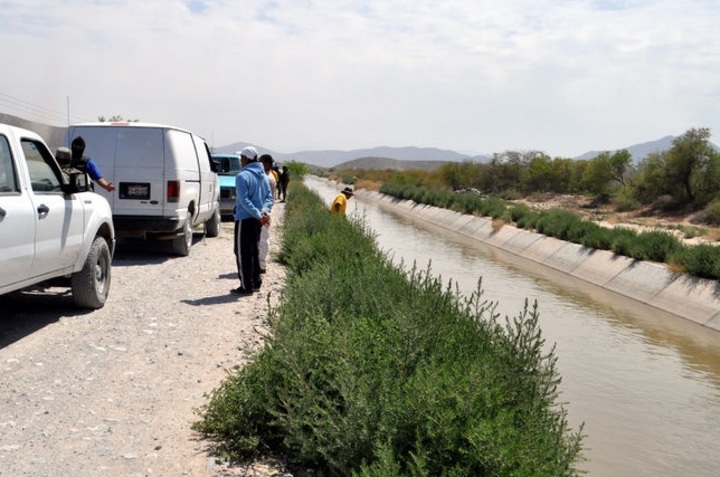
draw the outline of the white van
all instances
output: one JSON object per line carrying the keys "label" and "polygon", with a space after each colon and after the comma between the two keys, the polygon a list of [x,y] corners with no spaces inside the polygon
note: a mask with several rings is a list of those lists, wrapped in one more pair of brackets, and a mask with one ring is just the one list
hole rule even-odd
{"label": "white van", "polygon": [[208,146],[202,138],[189,131],[171,126],[136,122],[101,122],[70,125],[66,140],[68,147],[74,138],[81,136],[86,144],[85,155],[96,163],[104,178],[115,185],[115,192],[107,192],[98,186],[98,192],[106,198],[111,205],[117,237],[140,237],[172,240],[172,252],[181,256],[188,255],[192,245],[194,228],[203,224],[206,237],[216,237],[220,231],[219,192],[218,179]]}

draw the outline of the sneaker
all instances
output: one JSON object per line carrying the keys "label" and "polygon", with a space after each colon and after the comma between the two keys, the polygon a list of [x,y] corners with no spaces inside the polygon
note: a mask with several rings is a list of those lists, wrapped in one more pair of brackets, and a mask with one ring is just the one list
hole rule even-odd
{"label": "sneaker", "polygon": [[262,274],[266,273],[266,269],[265,268],[261,268],[260,267],[259,272]]}
{"label": "sneaker", "polygon": [[251,295],[253,294],[253,290],[250,290],[245,288],[241,286],[241,287],[236,288],[231,290],[231,293],[242,296],[246,296]]}

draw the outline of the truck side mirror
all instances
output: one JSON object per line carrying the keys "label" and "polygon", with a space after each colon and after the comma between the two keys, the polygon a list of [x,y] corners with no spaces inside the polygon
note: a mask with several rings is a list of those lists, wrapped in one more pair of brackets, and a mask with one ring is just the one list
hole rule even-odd
{"label": "truck side mirror", "polygon": [[67,183],[63,187],[64,192],[68,194],[83,192],[92,191],[92,185],[88,181],[88,176],[84,171],[80,171],[76,169],[65,169],[64,172],[67,178]]}

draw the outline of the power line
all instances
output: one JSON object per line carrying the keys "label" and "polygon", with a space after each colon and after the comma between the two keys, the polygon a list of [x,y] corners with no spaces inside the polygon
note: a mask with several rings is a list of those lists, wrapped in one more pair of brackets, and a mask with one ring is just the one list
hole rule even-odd
{"label": "power line", "polygon": [[[7,108],[14,110],[21,111],[17,114],[27,115],[31,115],[33,119],[39,117],[46,121],[63,124],[64,125],[70,118],[67,113],[43,107],[0,92],[0,107]],[[87,119],[81,118],[72,118],[73,122],[87,121]]]}

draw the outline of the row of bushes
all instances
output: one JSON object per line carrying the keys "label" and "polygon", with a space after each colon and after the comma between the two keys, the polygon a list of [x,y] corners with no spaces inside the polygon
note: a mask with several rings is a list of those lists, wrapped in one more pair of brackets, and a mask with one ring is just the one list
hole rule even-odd
{"label": "row of bushes", "polygon": [[560,380],[552,351],[548,352],[538,326],[537,306],[527,307],[515,318],[499,321],[493,304],[483,300],[481,290],[466,299],[426,271],[404,271],[380,251],[365,224],[329,213],[319,197],[293,181],[286,208],[280,259],[290,269],[280,306],[270,311],[272,337],[250,364],[234,373],[213,392],[194,428],[216,443],[219,454],[231,459],[246,459],[264,455],[282,456],[297,467],[313,469],[314,475],[367,476],[577,476],[575,465],[581,454],[581,430],[570,430],[556,390]]}
{"label": "row of bushes", "polygon": [[485,198],[473,193],[457,193],[445,190],[436,190],[404,184],[385,182],[379,191],[383,193],[404,200],[410,200],[420,203],[454,210],[461,213],[472,214],[506,220],[523,229],[534,230],[545,235],[579,244],[591,248],[611,251],[616,254],[639,260],[647,260],[670,264],[672,270],[702,278],[715,279],[720,278],[720,247],[708,244],[686,245],[674,235],[661,231],[648,231],[640,232],[624,227],[607,228],[601,226],[570,211],[558,209],[538,211],[526,206],[510,204],[498,198]]}

